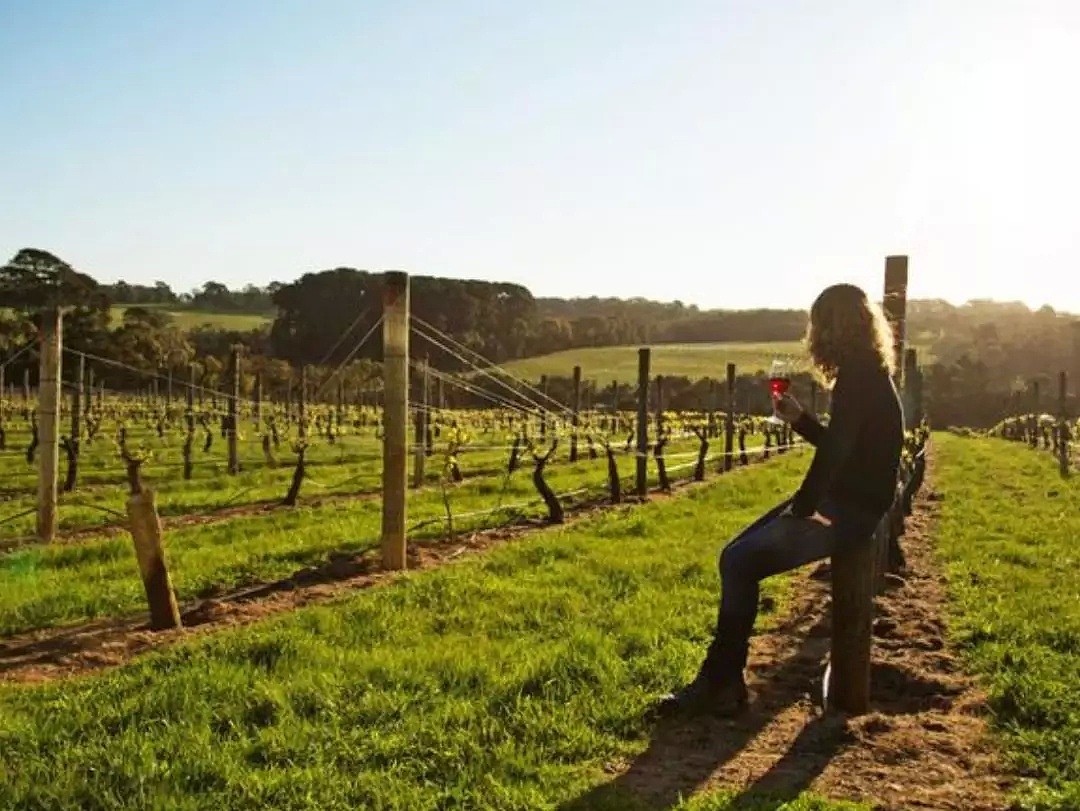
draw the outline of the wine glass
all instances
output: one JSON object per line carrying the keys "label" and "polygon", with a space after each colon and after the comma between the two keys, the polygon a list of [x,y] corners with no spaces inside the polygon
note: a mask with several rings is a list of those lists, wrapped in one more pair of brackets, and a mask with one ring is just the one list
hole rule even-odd
{"label": "wine glass", "polygon": [[[791,363],[787,359],[776,357],[771,364],[769,374],[769,382],[770,394],[774,404],[786,393],[790,386],[791,380]],[[777,416],[774,409],[773,414],[766,418],[766,422],[775,425],[781,425],[785,422]]]}

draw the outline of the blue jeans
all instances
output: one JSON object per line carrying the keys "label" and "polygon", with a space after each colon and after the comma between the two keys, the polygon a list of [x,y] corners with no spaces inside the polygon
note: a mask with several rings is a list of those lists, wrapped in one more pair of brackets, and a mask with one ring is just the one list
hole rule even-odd
{"label": "blue jeans", "polygon": [[716,631],[702,670],[703,675],[718,678],[740,676],[746,664],[749,640],[757,614],[761,580],[831,556],[840,544],[867,542],[883,516],[859,507],[828,500],[819,505],[818,512],[832,521],[831,527],[806,518],[780,514],[788,507],[790,500],[786,500],[767,512],[737,535],[719,554],[719,569],[722,589]]}

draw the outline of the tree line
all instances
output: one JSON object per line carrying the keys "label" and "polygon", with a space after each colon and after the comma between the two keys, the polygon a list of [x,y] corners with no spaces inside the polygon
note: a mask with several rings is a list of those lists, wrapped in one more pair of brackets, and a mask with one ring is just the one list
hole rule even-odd
{"label": "tree line", "polygon": [[[170,374],[183,382],[193,367],[199,385],[217,386],[233,346],[243,346],[248,371],[260,371],[267,386],[284,390],[295,383],[297,368],[308,366],[313,380],[328,377],[335,368],[351,388],[378,388],[381,345],[382,275],[345,266],[303,275],[294,281],[234,291],[215,281],[187,294],[175,294],[167,285],[101,284],[44,250],[23,249],[0,272],[0,354],[6,359],[34,340],[36,307],[59,296],[68,307],[64,322],[65,346],[113,360],[129,368],[110,371],[110,385],[131,388],[155,373]],[[705,310],[684,303],[612,298],[541,299],[519,284],[415,276],[411,278],[411,307],[418,333],[411,338],[411,355],[445,371],[465,370],[481,357],[496,363],[573,348],[675,342],[795,340],[806,330],[807,310]],[[1080,330],[1077,317],[1046,307],[1033,310],[1022,304],[975,300],[959,306],[935,299],[908,302],[908,339],[922,348],[925,407],[932,424],[986,427],[1029,407],[1050,408],[1057,371],[1066,369],[1080,382]],[[243,331],[206,327],[182,331],[166,310],[185,306],[221,312],[271,312],[274,318],[264,327]],[[708,381],[671,380],[670,390],[673,406],[705,408],[711,395]],[[37,379],[33,347],[10,365],[7,380],[20,379],[24,367]],[[563,398],[566,381],[553,379],[549,383]],[[110,307],[124,305],[123,317],[116,321]],[[747,399],[757,385],[747,379]]]}

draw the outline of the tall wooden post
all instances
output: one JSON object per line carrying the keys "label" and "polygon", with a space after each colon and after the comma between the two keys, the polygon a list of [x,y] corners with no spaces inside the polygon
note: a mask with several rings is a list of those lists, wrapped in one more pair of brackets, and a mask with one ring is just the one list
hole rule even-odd
{"label": "tall wooden post", "polygon": [[573,463],[578,461],[578,436],[579,416],[581,401],[581,366],[574,366],[572,380],[572,429],[570,441],[570,454],[569,461]]}
{"label": "tall wooden post", "polygon": [[884,298],[883,309],[893,329],[894,339],[894,359],[895,369],[894,378],[899,388],[902,378],[906,329],[906,305],[908,278],[908,257],[904,255],[886,257]]}
{"label": "tall wooden post", "polygon": [[92,368],[88,366],[85,373],[84,394],[84,403],[83,410],[85,415],[89,415],[92,411],[92,402],[94,386],[94,373]]}
{"label": "tall wooden post", "polygon": [[71,422],[70,437],[77,456],[80,448],[80,441],[82,434],[82,407],[84,392],[83,384],[85,373],[85,356],[80,353],[72,396]]}
{"label": "tall wooden post", "polygon": [[305,439],[307,434],[306,415],[307,377],[307,369],[306,365],[302,365],[300,371],[300,380],[298,396],[298,434],[301,439]]}
{"label": "tall wooden post", "polygon": [[1070,475],[1070,444],[1067,440],[1069,416],[1067,406],[1067,399],[1068,391],[1066,371],[1060,371],[1059,376],[1059,425],[1058,444],[1060,473],[1064,478]]}
{"label": "tall wooden post", "polygon": [[30,371],[28,367],[24,369],[23,380],[23,401],[25,410],[29,408],[30,396]]}
{"label": "tall wooden post", "polygon": [[1078,386],[1076,396],[1080,399],[1080,383],[1076,382],[1080,380],[1080,319],[1072,321],[1072,335],[1073,339],[1072,358],[1072,377],[1074,384]]}
{"label": "tall wooden post", "polygon": [[263,397],[262,378],[261,373],[257,372],[254,377],[253,392],[253,407],[254,421],[257,425],[261,425],[262,419],[262,407]]}
{"label": "tall wooden post", "polygon": [[3,425],[5,413],[5,397],[6,393],[5,382],[5,378],[6,366],[0,364],[0,426]]}
{"label": "tall wooden post", "polygon": [[636,490],[639,497],[643,498],[647,497],[648,491],[647,468],[648,440],[648,402],[651,350],[647,347],[643,347],[639,349],[638,380],[636,471]]}
{"label": "tall wooden post", "polygon": [[173,401],[173,371],[171,366],[167,369],[166,390],[166,404],[167,408],[171,408]]}
{"label": "tall wooden post", "polygon": [[913,428],[921,423],[922,418],[921,407],[921,380],[917,362],[917,350],[910,348],[905,350],[903,378],[904,382],[903,395],[903,402],[904,414],[907,428]]}
{"label": "tall wooden post", "polygon": [[727,377],[727,412],[725,422],[725,447],[724,470],[729,471],[733,468],[735,421],[735,395],[736,365],[728,362],[726,371]]}
{"label": "tall wooden post", "polygon": [[420,404],[416,411],[415,420],[413,487],[418,488],[422,486],[425,475],[426,444],[428,415],[428,363],[426,357],[423,363],[420,385]]}
{"label": "tall wooden post", "polygon": [[230,369],[231,375],[230,395],[228,403],[228,433],[227,437],[228,451],[228,471],[230,475],[237,475],[240,469],[238,454],[238,440],[239,418],[238,409],[240,394],[240,380],[241,376],[240,361],[240,349],[238,345],[232,348]]}
{"label": "tall wooden post", "polygon": [[406,568],[406,522],[409,328],[409,277],[405,272],[391,271],[384,275],[383,304],[383,344],[384,404],[382,502],[382,562],[384,567],[393,571]]}
{"label": "tall wooden post", "polygon": [[[540,423],[539,430],[540,438],[542,441],[546,440],[548,421],[546,405],[540,414]],[[548,380],[546,375],[542,375],[540,379],[540,387],[546,402],[548,389]]]}
{"label": "tall wooden post", "polygon": [[664,426],[663,422],[664,402],[664,379],[662,375],[657,375],[655,379],[655,388],[656,392],[655,407],[655,416],[656,434],[658,441],[662,436]]}
{"label": "tall wooden post", "polygon": [[194,433],[195,419],[195,411],[194,406],[195,402],[196,380],[196,374],[194,365],[189,365],[189,381],[186,393],[186,404],[185,415],[186,429],[188,434]]}
{"label": "tall wooden post", "polygon": [[832,632],[829,675],[827,686],[829,704],[845,712],[855,714],[865,713],[869,707],[874,580],[878,544],[875,539],[867,538],[861,542],[838,548],[832,557],[832,600],[831,604]]}
{"label": "tall wooden post", "polygon": [[39,446],[38,453],[38,490],[37,537],[44,542],[54,540],[57,527],[57,503],[58,491],[57,472],[59,457],[59,409],[62,341],[62,314],[59,307],[54,306],[42,311],[38,405]]}

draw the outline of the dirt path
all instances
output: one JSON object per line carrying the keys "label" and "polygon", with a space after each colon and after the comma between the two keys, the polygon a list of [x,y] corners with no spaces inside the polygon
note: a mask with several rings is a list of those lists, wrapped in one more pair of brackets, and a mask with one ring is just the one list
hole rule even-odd
{"label": "dirt path", "polygon": [[751,710],[738,720],[705,719],[664,722],[656,728],[650,747],[631,763],[609,764],[614,781],[566,806],[585,809],[614,788],[641,796],[654,808],[672,808],[681,796],[722,788],[741,792],[733,808],[757,807],[750,793],[771,794],[788,800],[807,790],[829,797],[870,802],[875,809],[936,809],[962,811],[998,811],[1009,807],[1003,796],[1010,786],[987,735],[984,699],[945,639],[945,582],[933,554],[931,534],[941,496],[933,491],[932,469],[907,521],[902,543],[909,567],[902,578],[892,578],[885,594],[877,598],[872,680],[872,714],[852,719],[821,712],[812,696],[817,694],[829,645],[829,579],[827,562],[795,580],[796,604],[778,627],[753,638],[750,663]]}

